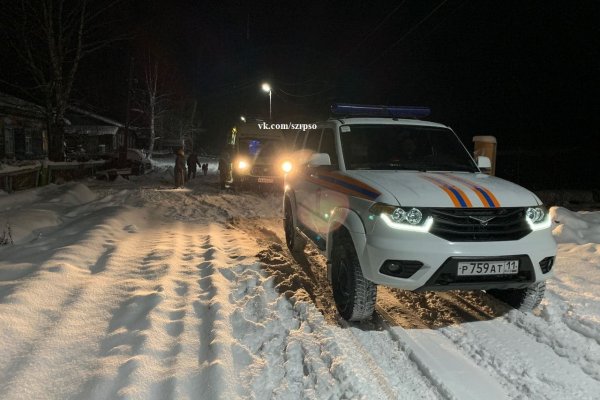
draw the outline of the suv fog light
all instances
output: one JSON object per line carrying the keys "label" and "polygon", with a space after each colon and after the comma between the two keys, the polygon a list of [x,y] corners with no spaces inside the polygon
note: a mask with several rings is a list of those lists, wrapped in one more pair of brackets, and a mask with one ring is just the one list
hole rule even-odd
{"label": "suv fog light", "polygon": [[387,263],[387,268],[390,272],[395,273],[396,273],[402,270],[402,266],[400,264],[392,262],[391,261],[388,265]]}
{"label": "suv fog light", "polygon": [[401,278],[409,278],[420,269],[424,265],[421,262],[412,260],[387,260],[380,269],[380,272],[384,274]]}

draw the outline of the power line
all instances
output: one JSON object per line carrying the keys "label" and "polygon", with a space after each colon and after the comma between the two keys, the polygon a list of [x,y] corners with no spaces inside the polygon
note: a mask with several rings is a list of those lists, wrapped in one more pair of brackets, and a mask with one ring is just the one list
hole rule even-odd
{"label": "power line", "polygon": [[277,90],[288,96],[301,98],[304,97],[309,97],[318,95],[324,93],[333,89],[333,87],[328,87],[328,88],[321,90],[317,92],[307,94],[299,95],[289,93],[280,88],[277,88]]}
{"label": "power line", "polygon": [[351,55],[355,51],[364,43],[377,31],[401,8],[407,0],[402,0],[395,9],[380,21],[375,27],[375,28],[362,38],[360,42],[355,46],[347,53],[343,56],[338,58],[338,65],[344,59]]}
{"label": "power line", "polygon": [[410,29],[395,42],[384,50],[375,58],[368,64],[367,63],[367,68],[371,66],[382,58],[383,55],[388,52],[399,44],[407,37],[417,29],[434,14],[449,0],[444,0],[433,9],[433,10]]}

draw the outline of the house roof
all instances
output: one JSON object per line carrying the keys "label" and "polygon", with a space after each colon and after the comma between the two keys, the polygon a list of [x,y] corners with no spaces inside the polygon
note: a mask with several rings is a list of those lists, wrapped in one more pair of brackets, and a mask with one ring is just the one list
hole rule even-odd
{"label": "house roof", "polygon": [[41,107],[31,102],[26,101],[22,99],[0,92],[0,113],[3,113],[13,115],[23,116],[41,119],[45,117],[44,109]]}
{"label": "house roof", "polygon": [[65,133],[70,134],[74,134],[94,136],[105,135],[116,135],[119,128],[118,126],[96,125],[69,125],[65,127]]}
{"label": "house roof", "polygon": [[70,125],[92,126],[107,125],[113,126],[121,128],[125,125],[117,121],[97,114],[74,106],[68,106],[67,117]]}

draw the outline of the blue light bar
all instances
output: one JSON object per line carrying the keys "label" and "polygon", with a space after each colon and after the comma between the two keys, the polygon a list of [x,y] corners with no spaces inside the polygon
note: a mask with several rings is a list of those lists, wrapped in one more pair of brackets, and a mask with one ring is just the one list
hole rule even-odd
{"label": "blue light bar", "polygon": [[340,103],[331,105],[331,112],[336,115],[355,116],[385,117],[402,118],[422,118],[430,115],[431,111],[428,107],[406,106],[395,106],[373,105],[343,104]]}

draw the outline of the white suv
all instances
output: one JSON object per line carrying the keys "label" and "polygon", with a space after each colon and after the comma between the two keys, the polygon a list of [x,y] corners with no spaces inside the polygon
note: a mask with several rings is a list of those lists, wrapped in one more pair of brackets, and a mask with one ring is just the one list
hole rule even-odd
{"label": "white suv", "polygon": [[286,177],[283,206],[286,242],[292,252],[302,251],[308,238],[327,256],[329,275],[338,312],[347,320],[362,320],[370,317],[376,303],[376,284],[410,290],[485,290],[516,308],[526,311],[535,308],[543,298],[545,282],[551,275],[557,247],[550,230],[551,223],[548,213],[537,196],[516,184],[482,173],[480,169],[491,166],[488,158],[479,156],[477,164],[452,130],[444,125],[416,119],[429,113],[423,108],[335,105],[331,110],[340,116],[317,124],[317,129],[297,133],[294,144],[296,166]]}

